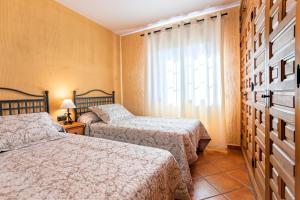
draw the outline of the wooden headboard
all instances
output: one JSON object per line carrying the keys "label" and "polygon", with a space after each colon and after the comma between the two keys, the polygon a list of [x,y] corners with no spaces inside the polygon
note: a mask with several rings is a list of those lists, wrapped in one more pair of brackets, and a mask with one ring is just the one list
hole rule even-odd
{"label": "wooden headboard", "polygon": [[[99,89],[94,89],[92,90],[91,90],[81,94],[77,94],[76,91],[73,91],[73,99],[76,106],[75,111],[75,121],[77,121],[79,117],[83,114],[87,112],[89,112],[89,107],[101,105],[110,104],[114,104],[115,102],[115,93],[113,90],[111,94]],[[98,94],[102,96],[91,96],[92,93],[100,93]]]}
{"label": "wooden headboard", "polygon": [[[44,91],[41,95],[32,94],[15,89],[9,88],[0,87],[0,93],[2,94],[15,93],[22,96],[22,97],[14,99],[0,99],[0,116],[9,115],[20,114],[33,113],[44,112],[48,112],[49,114],[49,102],[48,91]],[[2,95],[0,96],[4,96],[6,95]]]}

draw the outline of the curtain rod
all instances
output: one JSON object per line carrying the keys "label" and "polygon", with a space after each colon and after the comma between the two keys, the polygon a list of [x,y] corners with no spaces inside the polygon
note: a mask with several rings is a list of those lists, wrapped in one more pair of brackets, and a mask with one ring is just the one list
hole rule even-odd
{"label": "curtain rod", "polygon": [[[221,14],[221,17],[229,15],[227,14],[229,13],[225,13]],[[155,33],[153,34],[161,32],[161,30],[157,30],[152,32]],[[199,19],[201,20],[196,20],[196,22],[201,22],[205,20],[203,19]],[[189,25],[192,23],[190,22],[186,22],[188,23],[184,23],[183,25]],[[169,28],[165,28],[165,30],[169,30],[173,28],[174,27],[167,27]],[[213,19],[218,17],[217,16],[212,16],[209,18]],[[139,35],[142,37],[146,35],[144,34]],[[150,35],[152,33],[150,32],[146,34]],[[180,27],[180,25],[177,26]]]}

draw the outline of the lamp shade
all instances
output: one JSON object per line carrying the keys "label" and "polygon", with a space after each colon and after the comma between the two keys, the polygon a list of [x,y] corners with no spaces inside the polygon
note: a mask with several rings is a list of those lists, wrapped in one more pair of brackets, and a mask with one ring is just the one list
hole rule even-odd
{"label": "lamp shade", "polygon": [[76,107],[72,100],[70,99],[66,99],[62,102],[61,107],[61,109],[65,109],[76,108]]}

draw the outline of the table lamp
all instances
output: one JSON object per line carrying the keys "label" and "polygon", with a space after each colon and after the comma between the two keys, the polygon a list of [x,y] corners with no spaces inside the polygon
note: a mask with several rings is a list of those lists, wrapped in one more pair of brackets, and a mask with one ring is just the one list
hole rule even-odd
{"label": "table lamp", "polygon": [[68,109],[76,108],[76,107],[72,100],[70,99],[67,99],[63,100],[63,101],[61,105],[61,109],[67,109],[67,113],[65,113],[65,114],[67,118],[67,121],[66,119],[65,124],[72,124],[73,122],[71,116],[70,110]]}

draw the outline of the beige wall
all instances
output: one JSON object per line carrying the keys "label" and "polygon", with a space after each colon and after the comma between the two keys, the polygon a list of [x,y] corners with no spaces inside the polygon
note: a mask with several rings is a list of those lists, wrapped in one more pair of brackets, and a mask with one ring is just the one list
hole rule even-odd
{"label": "beige wall", "polygon": [[146,61],[146,54],[144,38],[140,36],[141,33],[129,35],[121,38],[122,52],[121,50],[122,58],[122,75],[123,103],[125,107],[135,114],[140,115],[144,115],[144,96],[145,78],[144,80]]}
{"label": "beige wall", "polygon": [[[226,126],[227,134],[227,144],[240,145],[240,70],[239,25],[239,9],[237,6],[236,8],[230,9],[222,12],[227,12],[229,16],[223,17],[224,37],[224,52],[223,50],[224,60],[225,84],[224,86],[226,91],[225,100]],[[144,38],[140,36],[141,32],[127,36],[121,37],[122,51],[121,49],[122,57],[122,74],[123,96],[123,105],[135,114],[142,115],[144,114],[144,89],[145,85],[144,72],[146,64],[145,43]]]}
{"label": "beige wall", "polygon": [[119,52],[120,52],[119,37],[108,30],[66,8],[52,0],[0,0],[0,86],[16,88],[29,92],[39,93],[43,90],[47,89],[50,93],[50,103],[52,116],[55,116],[63,111],[59,110],[59,106],[64,98],[71,98],[73,89],[81,91],[95,88],[99,88],[108,91],[116,90],[117,99],[119,102],[120,96],[120,75],[119,71],[120,67]]}
{"label": "beige wall", "polygon": [[224,39],[223,55],[224,57],[224,79],[225,99],[226,130],[227,134],[227,144],[240,145],[241,140],[240,136],[241,132],[241,109],[240,86],[240,49],[239,16],[240,8],[236,8],[228,10],[229,15],[225,17],[223,21]]}
{"label": "beige wall", "polygon": [[[146,63],[144,40],[139,33],[122,37],[120,46],[119,36],[72,11],[52,0],[0,0],[0,86],[16,88],[24,91],[38,93],[46,89],[50,91],[50,100],[51,112],[54,117],[64,112],[58,108],[64,98],[71,98],[73,89],[81,91],[98,88],[108,91],[116,90],[117,101],[120,101],[121,91],[120,87],[122,79],[123,93],[123,103],[133,114],[144,115],[144,71]],[[224,18],[224,41],[225,71],[227,75],[225,79],[225,88],[229,91],[226,96],[226,113],[229,117],[227,122],[228,144],[239,144],[240,123],[239,68],[239,9],[235,8],[227,11],[229,15]],[[120,50],[122,54],[122,78],[120,73]],[[7,94],[0,93],[2,97]]]}

